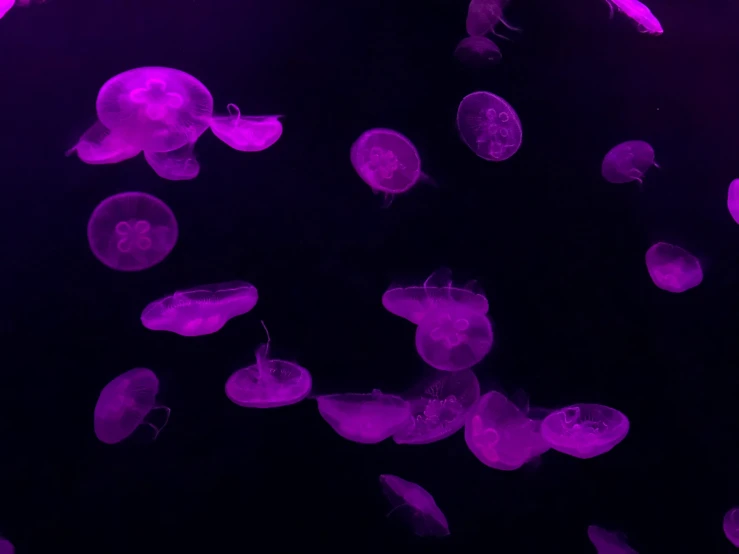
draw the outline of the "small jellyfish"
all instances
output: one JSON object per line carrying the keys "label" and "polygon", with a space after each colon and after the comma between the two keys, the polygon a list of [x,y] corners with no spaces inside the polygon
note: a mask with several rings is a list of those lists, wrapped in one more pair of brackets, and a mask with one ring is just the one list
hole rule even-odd
{"label": "small jellyfish", "polygon": [[650,145],[644,141],[634,140],[621,143],[611,149],[605,156],[602,163],[602,175],[608,182],[617,184],[635,181],[641,183],[645,173],[651,166],[660,167],[655,163],[654,150]]}
{"label": "small jellyfish", "polygon": [[735,547],[739,547],[739,507],[734,507],[725,514],[723,521],[723,529],[726,537]]}
{"label": "small jellyfish", "polygon": [[663,29],[658,19],[654,16],[646,5],[637,0],[605,0],[609,7],[610,13],[610,17],[613,17],[614,9],[614,5],[628,17],[636,23],[639,32],[648,34],[659,35],[663,34]]}
{"label": "small jellyfish", "polygon": [[166,152],[151,152],[145,151],[144,155],[147,162],[157,175],[165,179],[174,181],[194,179],[199,174],[200,166],[195,157],[193,150],[194,144],[189,143],[175,150]]}
{"label": "small jellyfish", "polygon": [[2,18],[13,6],[15,2],[15,0],[0,0],[0,18]]}
{"label": "small jellyfish", "polygon": [[0,554],[15,554],[15,549],[11,542],[4,538],[0,538]]}
{"label": "small jellyfish", "polygon": [[409,403],[397,396],[385,394],[378,390],[368,394],[340,394],[317,396],[319,414],[339,435],[348,440],[365,444],[373,444],[378,443],[390,437],[410,424],[411,415]]}
{"label": "small jellyfish", "polygon": [[739,223],[739,179],[734,179],[729,186],[727,203],[729,212],[736,223]]}
{"label": "small jellyfish", "polygon": [[646,253],[645,259],[648,271],[652,280],[657,287],[669,292],[680,293],[697,286],[702,282],[703,274],[699,260],[683,248],[662,241],[651,246]]}
{"label": "small jellyfish", "polygon": [[173,213],[162,201],[148,194],[136,192],[128,192],[111,196],[100,203],[93,212],[88,224],[88,239],[93,254],[106,266],[119,271],[139,271],[153,266],[162,261],[170,252],[177,241],[178,227]]}
{"label": "small jellyfish", "polygon": [[403,516],[416,535],[423,537],[442,537],[450,534],[447,519],[436,503],[432,496],[425,489],[418,485],[393,475],[386,474],[379,477],[383,492],[393,508],[388,516],[395,512]]}
{"label": "small jellyfish", "polygon": [[520,31],[520,29],[512,26],[502,17],[504,8],[509,0],[471,0],[468,9],[466,24],[467,33],[471,36],[483,36],[489,32],[497,36],[502,36],[495,33],[494,27],[501,22],[504,26],[513,31]]}
{"label": "small jellyfish", "polygon": [[553,449],[566,454],[583,459],[591,458],[608,452],[625,438],[629,430],[629,421],[623,413],[607,406],[595,404],[575,404],[550,413],[541,423],[541,434],[544,439]]}
{"label": "small jellyfish", "polygon": [[626,537],[622,533],[609,531],[594,525],[590,525],[587,530],[588,536],[590,540],[597,550],[597,554],[639,554],[629,546],[626,541]]}
{"label": "small jellyfish", "polygon": [[113,133],[98,121],[88,129],[87,129],[74,147],[66,152],[67,157],[76,152],[81,161],[88,164],[114,164],[136,156],[141,150],[126,143],[118,133]]}
{"label": "small jellyfish", "polygon": [[212,118],[211,129],[218,138],[233,149],[246,152],[255,152],[264,150],[275,144],[282,134],[283,128],[278,116],[243,116],[236,104],[227,104],[229,116],[216,116]]}
{"label": "small jellyfish", "polygon": [[465,96],[459,104],[457,115],[457,125],[462,141],[478,156],[489,161],[503,161],[514,155],[520,147],[522,142],[522,130],[520,120],[514,109],[505,100],[489,92],[479,91]]}
{"label": "small jellyfish", "polygon": [[479,36],[470,36],[461,40],[457,46],[455,52],[455,56],[464,64],[471,67],[482,67],[498,63],[503,58],[500,50],[494,42],[487,37]]}
{"label": "small jellyfish", "polygon": [[[98,399],[94,412],[94,430],[98,439],[107,444],[117,443],[129,437],[139,425],[145,424],[153,429],[156,437],[166,425],[169,419],[170,409],[165,406],[158,405],[156,401],[159,385],[157,377],[151,370],[143,368],[136,368],[119,375],[104,387]],[[156,426],[152,423],[146,421],[147,416],[154,410],[163,410],[166,414],[165,422],[160,426]]]}
{"label": "small jellyfish", "polygon": [[204,285],[181,291],[157,300],[146,306],[141,315],[142,324],[149,329],[157,331],[169,331],[184,336],[199,336],[217,332],[232,318],[245,314],[253,309],[258,299],[257,289],[251,284],[241,281]]}

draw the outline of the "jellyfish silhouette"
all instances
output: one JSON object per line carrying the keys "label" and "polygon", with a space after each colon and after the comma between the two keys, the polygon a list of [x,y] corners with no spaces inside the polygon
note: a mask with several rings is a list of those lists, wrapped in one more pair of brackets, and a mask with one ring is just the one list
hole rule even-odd
{"label": "jellyfish silhouette", "polygon": [[211,129],[218,138],[233,149],[246,152],[253,152],[265,150],[277,142],[283,133],[283,128],[278,116],[243,116],[236,104],[227,104],[229,116],[213,116],[211,123]]}
{"label": "jellyfish silhouette", "polygon": [[629,421],[623,413],[607,406],[595,404],[575,404],[550,413],[542,422],[541,427],[542,436],[552,449],[578,458],[587,459],[603,454],[611,450],[625,438],[629,430]]}
{"label": "jellyfish silhouette", "polygon": [[726,537],[735,547],[739,547],[739,507],[733,507],[725,515],[723,521],[723,529]]}
{"label": "jellyfish silhouette", "polygon": [[392,506],[389,516],[395,513],[402,515],[415,534],[424,537],[442,537],[450,534],[446,517],[439,508],[431,495],[419,485],[393,475],[383,474],[379,479],[384,494]]}
{"label": "jellyfish silhouette", "polygon": [[66,152],[67,157],[76,152],[80,160],[88,164],[114,164],[136,156],[141,150],[126,143],[121,135],[117,133],[113,133],[98,121],[84,133],[75,146]]}
{"label": "jellyfish silhouette", "polygon": [[463,39],[459,42],[455,50],[455,57],[466,66],[478,68],[496,64],[503,58],[499,48],[493,41],[486,37],[478,36],[471,36]]}
{"label": "jellyfish silhouette", "polygon": [[646,142],[638,140],[633,140],[618,144],[609,151],[604,157],[601,170],[604,178],[611,183],[618,184],[636,181],[641,184],[645,173],[652,166],[659,167],[655,162],[655,156],[653,148]]}
{"label": "jellyfish silhouette", "polygon": [[732,217],[736,223],[739,223],[739,179],[733,179],[729,186],[727,203],[729,212]]}
{"label": "jellyfish silhouette", "polygon": [[194,144],[189,143],[175,150],[166,152],[144,152],[145,159],[149,165],[155,172],[159,176],[165,179],[174,181],[189,180],[196,178],[200,170],[200,166],[194,155]]}
{"label": "jellyfish silhouette", "polygon": [[606,0],[610,13],[609,17],[612,18],[614,14],[614,6],[621,11],[637,25],[639,32],[648,34],[659,35],[663,34],[663,29],[659,21],[651,12],[648,7],[638,0]]}
{"label": "jellyfish silhouette", "polygon": [[512,31],[520,31],[520,29],[509,24],[503,17],[503,10],[510,0],[471,0],[468,9],[466,24],[467,33],[471,36],[483,36],[489,32],[497,36],[502,36],[495,32],[495,28],[499,22]]}
{"label": "jellyfish silhouette", "polygon": [[4,538],[0,538],[0,554],[15,554],[15,549],[11,542]]}
{"label": "jellyfish silhouette", "polygon": [[699,260],[683,248],[662,241],[651,246],[646,253],[645,258],[648,271],[652,280],[657,287],[663,290],[674,293],[681,293],[697,286],[702,282],[703,274]]}
{"label": "jellyfish silhouette", "polygon": [[520,119],[511,105],[498,96],[488,92],[478,91],[465,96],[460,103],[457,112],[457,126],[462,140],[478,157],[490,161],[503,161],[514,155],[520,147],[522,142],[522,131]]}
{"label": "jellyfish silhouette", "polygon": [[629,546],[626,541],[626,537],[622,533],[609,531],[594,525],[590,525],[587,530],[588,536],[590,540],[597,550],[597,554],[639,554]]}

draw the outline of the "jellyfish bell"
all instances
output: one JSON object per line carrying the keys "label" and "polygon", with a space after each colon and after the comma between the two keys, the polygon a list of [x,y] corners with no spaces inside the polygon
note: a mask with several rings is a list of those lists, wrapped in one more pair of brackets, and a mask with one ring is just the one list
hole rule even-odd
{"label": "jellyfish bell", "polygon": [[594,525],[590,525],[587,530],[589,539],[597,551],[597,554],[639,554],[627,544],[625,534],[619,532],[609,531]]}
{"label": "jellyfish bell", "polygon": [[166,152],[153,152],[145,151],[144,156],[146,161],[159,177],[165,179],[174,181],[189,180],[195,179],[198,175],[200,170],[200,166],[194,154],[194,144],[189,143],[177,149]]}
{"label": "jellyfish bell", "polygon": [[461,139],[477,156],[488,161],[500,162],[508,159],[518,151],[522,143],[522,129],[520,119],[511,105],[500,97],[486,91],[478,91],[465,96],[460,103],[457,112],[457,125]]}
{"label": "jellyfish bell", "polygon": [[85,163],[94,165],[101,164],[114,164],[136,156],[141,150],[126,143],[118,133],[113,133],[101,123],[97,121],[82,135],[77,144],[65,153],[66,157],[76,153],[80,160]]}
{"label": "jellyfish bell", "polygon": [[15,554],[15,549],[11,542],[4,538],[0,537],[0,554]]}
{"label": "jellyfish bell", "polygon": [[228,116],[214,116],[211,121],[211,129],[218,138],[233,149],[246,152],[255,152],[264,150],[275,144],[282,135],[283,127],[280,121],[280,116],[273,115],[261,116],[244,116],[236,104],[227,104]]}
{"label": "jellyfish bell", "polygon": [[436,503],[432,495],[419,485],[393,475],[380,475],[379,479],[384,494],[393,507],[388,516],[395,514],[402,515],[415,534],[424,537],[442,537],[450,534],[447,519]]}
{"label": "jellyfish bell", "polygon": [[596,404],[576,404],[552,412],[541,423],[541,435],[553,450],[583,459],[588,459],[608,452],[621,442],[629,432],[629,421],[623,413],[607,406]]}
{"label": "jellyfish bell", "polygon": [[636,181],[642,184],[644,175],[651,166],[659,167],[655,162],[655,156],[653,148],[647,143],[638,139],[621,143],[612,148],[605,156],[602,162],[601,172],[605,180],[611,183],[618,184]]}
{"label": "jellyfish bell", "polygon": [[608,5],[610,13],[609,17],[613,18],[614,10],[614,6],[635,23],[639,32],[648,34],[659,35],[663,34],[663,29],[660,22],[652,13],[648,7],[638,0],[605,0]]}
{"label": "jellyfish bell", "polygon": [[651,246],[646,252],[645,259],[649,275],[656,286],[661,289],[673,293],[681,293],[699,285],[703,279],[703,271],[699,259],[683,248],[668,243],[660,242]]}
{"label": "jellyfish bell", "polygon": [[15,2],[15,0],[0,0],[0,18],[2,18],[13,6]]}
{"label": "jellyfish bell", "polygon": [[739,547],[739,507],[734,507],[727,511],[723,519],[723,529],[726,537],[735,547]]}
{"label": "jellyfish bell", "polygon": [[455,57],[466,66],[477,68],[489,66],[498,63],[503,58],[499,48],[493,41],[486,37],[482,36],[471,36],[463,39],[459,42],[455,50]]}
{"label": "jellyfish bell", "polygon": [[520,29],[513,26],[506,21],[503,17],[503,10],[510,0],[471,0],[468,9],[466,24],[467,33],[471,36],[482,36],[489,33],[505,38],[495,32],[495,27],[500,23],[510,30],[515,31],[520,31]]}
{"label": "jellyfish bell", "polygon": [[739,179],[733,179],[729,186],[727,204],[729,212],[732,217],[736,223],[739,223]]}

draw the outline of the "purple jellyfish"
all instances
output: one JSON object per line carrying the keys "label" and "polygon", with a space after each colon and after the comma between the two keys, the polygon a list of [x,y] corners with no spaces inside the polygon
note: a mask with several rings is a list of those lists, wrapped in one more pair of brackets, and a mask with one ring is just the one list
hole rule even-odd
{"label": "purple jellyfish", "polygon": [[734,507],[725,514],[723,521],[723,529],[726,537],[735,547],[739,547],[739,507]]}
{"label": "purple jellyfish", "polygon": [[218,138],[233,149],[246,152],[255,152],[264,150],[275,144],[282,134],[283,128],[278,116],[243,116],[236,104],[227,104],[229,116],[214,116],[211,122],[211,129]]}
{"label": "purple jellyfish", "polygon": [[157,331],[169,331],[184,336],[199,336],[217,332],[232,318],[248,313],[256,305],[258,298],[257,289],[251,284],[240,281],[205,285],[180,291],[150,303],[142,312],[141,321],[146,328]]}
{"label": "purple jellyfish", "polygon": [[147,162],[157,175],[165,179],[174,181],[185,180],[190,180],[196,178],[200,170],[200,166],[195,157],[193,150],[194,144],[189,143],[176,150],[165,152],[143,152]]}
{"label": "purple jellyfish", "polygon": [[457,115],[457,125],[462,141],[478,156],[489,161],[503,161],[514,155],[520,147],[522,142],[522,131],[520,119],[513,108],[503,99],[489,92],[479,91],[465,96],[459,104]]}
{"label": "purple jellyfish", "polygon": [[[135,368],[120,375],[107,384],[103,389],[98,399],[94,413],[94,430],[98,439],[107,444],[117,443],[129,437],[139,425],[146,424],[155,431],[155,439],[168,422],[170,409],[165,406],[156,404],[156,396],[158,392],[159,384],[157,377],[151,370],[143,368]],[[147,416],[154,410],[161,410],[166,412],[166,420],[159,428],[152,423],[146,421]]]}
{"label": "purple jellyfish", "polygon": [[482,67],[498,63],[503,58],[500,50],[494,42],[487,37],[477,36],[470,36],[461,40],[457,46],[455,52],[455,56],[464,64],[471,67]]}
{"label": "purple jellyfish", "polygon": [[319,413],[323,418],[339,435],[348,440],[360,443],[369,444],[379,443],[397,433],[410,424],[411,417],[409,404],[401,398],[393,395],[385,394],[378,390],[374,390],[369,394],[338,394],[321,396],[317,397]]}
{"label": "purple jellyfish", "polygon": [[[11,542],[6,539],[0,537],[0,554],[15,554],[15,549]],[[1,11],[0,16],[1,18]]]}
{"label": "purple jellyfish", "polygon": [[0,19],[12,8],[15,2],[15,0],[0,0]]}
{"label": "purple jellyfish", "polygon": [[648,271],[652,280],[657,287],[669,292],[680,293],[697,286],[702,282],[703,274],[699,260],[683,248],[662,241],[651,246],[648,250],[645,257]]}
{"label": "purple jellyfish", "polygon": [[136,156],[141,150],[126,143],[118,133],[113,133],[98,121],[88,129],[87,129],[75,146],[66,152],[67,157],[76,152],[79,159],[88,164],[114,164]]}
{"label": "purple jellyfish", "polygon": [[383,492],[393,508],[388,516],[397,511],[403,515],[415,534],[424,537],[442,537],[450,534],[446,518],[431,495],[425,489],[418,485],[393,475],[381,475],[379,479]]}
{"label": "purple jellyfish", "polygon": [[595,404],[576,404],[555,411],[548,415],[541,423],[541,432],[542,436],[552,449],[582,459],[588,459],[608,452],[625,438],[629,430],[629,421],[623,413],[607,406]]}
{"label": "purple jellyfish", "polygon": [[606,181],[616,184],[638,181],[641,185],[645,172],[652,166],[659,167],[655,162],[653,149],[647,142],[636,140],[620,143],[611,149],[605,156],[602,163],[602,174]]}
{"label": "purple jellyfish", "polygon": [[736,223],[739,223],[739,179],[735,179],[729,184],[728,198],[727,203],[729,212]]}
{"label": "purple jellyfish", "polygon": [[637,0],[606,0],[610,11],[610,18],[612,18],[614,13],[614,5],[636,24],[639,32],[656,35],[662,35],[663,29],[658,19],[654,16],[646,5]]}
{"label": "purple jellyfish", "polygon": [[136,192],[128,192],[111,196],[100,203],[93,212],[88,224],[88,239],[93,254],[106,266],[119,271],[139,271],[153,266],[162,261],[170,252],[176,243],[178,235],[178,227],[173,213],[162,201],[148,194]]}
{"label": "purple jellyfish", "polygon": [[202,83],[187,73],[174,69],[162,67],[144,67],[127,71],[112,78],[103,85],[98,95],[96,104],[98,116],[104,126],[121,135],[126,143],[148,152],[168,152],[194,142],[210,125],[213,108],[213,101],[210,93]]}
{"label": "purple jellyfish", "polygon": [[622,533],[609,531],[591,524],[587,530],[589,539],[595,547],[598,554],[638,554],[636,551],[629,547],[626,541],[626,537]]}
{"label": "purple jellyfish", "polygon": [[512,31],[520,31],[520,29],[512,26],[502,17],[504,7],[510,0],[471,0],[469,5],[466,26],[467,33],[471,36],[482,36],[489,32],[498,36],[494,29],[499,22]]}

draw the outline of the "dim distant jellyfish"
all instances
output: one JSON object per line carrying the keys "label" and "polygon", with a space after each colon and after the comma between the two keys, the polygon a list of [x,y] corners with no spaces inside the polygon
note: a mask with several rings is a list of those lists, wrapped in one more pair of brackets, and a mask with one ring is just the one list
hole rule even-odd
{"label": "dim distant jellyfish", "polygon": [[341,436],[350,441],[367,444],[373,444],[378,443],[394,435],[410,423],[411,416],[409,403],[397,396],[385,394],[378,390],[368,394],[338,394],[321,396],[317,397],[319,413],[328,424]]}
{"label": "dim distant jellyfish", "polygon": [[396,476],[384,474],[379,478],[383,492],[393,508],[388,516],[396,514],[403,517],[416,535],[423,537],[442,537],[450,534],[447,519],[430,494],[420,486]]}
{"label": "dim distant jellyfish", "polygon": [[74,147],[66,152],[67,157],[76,152],[80,160],[88,164],[114,164],[136,156],[141,150],[126,143],[119,134],[113,133],[98,121],[85,131],[85,132]]}
{"label": "dim distant jellyfish", "polygon": [[144,67],[130,70],[115,76],[105,83],[99,92],[96,103],[98,116],[103,125],[112,131],[120,134],[125,142],[136,148],[149,152],[169,152],[194,142],[210,125],[213,108],[213,101],[210,93],[204,85],[192,76],[179,70],[162,67]]}
{"label": "dim distant jellyfish", "polygon": [[522,130],[520,120],[514,109],[505,100],[489,92],[479,91],[465,96],[459,104],[457,115],[457,125],[462,141],[478,156],[489,161],[503,161],[514,155],[520,147],[522,142]]}
{"label": "dim distant jellyfish", "polygon": [[264,150],[275,144],[282,134],[283,128],[278,116],[243,116],[236,104],[227,104],[229,116],[216,116],[212,118],[211,129],[218,138],[229,146],[236,150],[247,152],[255,152]]}
{"label": "dim distant jellyfish", "polygon": [[253,309],[258,299],[257,289],[251,284],[241,281],[204,285],[180,291],[150,303],[142,312],[141,321],[146,328],[157,331],[169,331],[184,336],[199,336],[217,332],[232,318],[245,314]]}
{"label": "dim distant jellyfish", "polygon": [[175,150],[166,152],[143,152],[147,162],[157,175],[165,179],[174,181],[194,179],[199,174],[200,166],[195,157],[193,150],[194,144],[189,143]]}
{"label": "dim distant jellyfish", "polygon": [[[0,18],[2,18],[13,6],[15,2],[15,0],[0,0]],[[2,554],[1,552],[0,550],[0,554]]]}
{"label": "dim distant jellyfish", "polygon": [[511,25],[502,17],[504,8],[510,0],[471,0],[468,9],[466,24],[467,33],[471,36],[483,36],[489,32],[499,36],[494,30],[499,22],[509,29],[513,31],[519,31],[521,30]]}
{"label": "dim distant jellyfish", "polygon": [[648,7],[638,0],[606,0],[610,11],[610,17],[613,18],[614,9],[614,5],[636,24],[639,32],[648,34],[659,35],[663,34],[663,29],[659,21],[651,12]]}
{"label": "dim distant jellyfish", "polygon": [[11,542],[4,538],[0,537],[0,554],[15,554],[15,549]]}
{"label": "dim distant jellyfish", "polygon": [[681,293],[697,286],[702,282],[703,274],[699,260],[683,248],[662,241],[651,246],[648,250],[645,257],[648,271],[652,280],[657,287],[668,292]]}
{"label": "dim distant jellyfish", "polygon": [[[136,368],[119,375],[104,387],[98,399],[94,413],[94,430],[98,439],[107,444],[115,444],[127,438],[141,425],[146,425],[152,428],[156,437],[166,425],[169,419],[170,409],[156,403],[156,396],[158,392],[159,384],[157,377],[151,370],[143,368]],[[165,412],[166,418],[161,427],[147,421],[147,416],[154,410],[160,410]]]}
{"label": "dim distant jellyfish", "polygon": [[607,406],[595,404],[575,404],[550,413],[542,422],[541,427],[542,436],[552,449],[582,459],[588,459],[608,452],[625,438],[629,430],[629,421],[623,413]]}
{"label": "dim distant jellyfish", "polygon": [[480,396],[480,385],[474,373],[470,370],[455,372],[436,372],[432,377],[421,382],[415,391],[404,396],[409,402],[412,419],[411,424],[394,435],[393,440],[399,444],[426,444],[439,441],[452,435],[464,426],[466,415],[468,411]]}
{"label": "dim distant jellyfish", "polygon": [[588,537],[597,550],[597,554],[639,554],[631,548],[630,548],[623,533],[609,531],[594,525],[588,526]]}
{"label": "dim distant jellyfish", "polygon": [[500,50],[494,42],[487,37],[479,36],[472,36],[462,39],[455,49],[455,56],[464,64],[471,67],[482,67],[498,63],[503,58]]}
{"label": "dim distant jellyfish", "polygon": [[726,537],[735,547],[739,547],[739,507],[734,507],[725,514],[723,521],[723,529]]}
{"label": "dim distant jellyfish", "polygon": [[645,173],[652,166],[659,167],[655,162],[655,156],[654,151],[650,145],[644,141],[634,140],[619,144],[610,150],[605,156],[602,163],[602,175],[610,183],[619,184],[634,181],[641,183]]}
{"label": "dim distant jellyfish", "polygon": [[739,223],[739,179],[734,179],[730,184],[728,194],[728,198],[727,202],[729,211],[732,217],[736,223]]}
{"label": "dim distant jellyfish", "polygon": [[170,252],[176,243],[178,235],[178,227],[173,213],[162,201],[148,194],[135,192],[128,192],[115,195],[106,199],[95,208],[88,224],[88,239],[93,254],[106,266],[119,271],[139,271],[153,266],[162,261]]}

